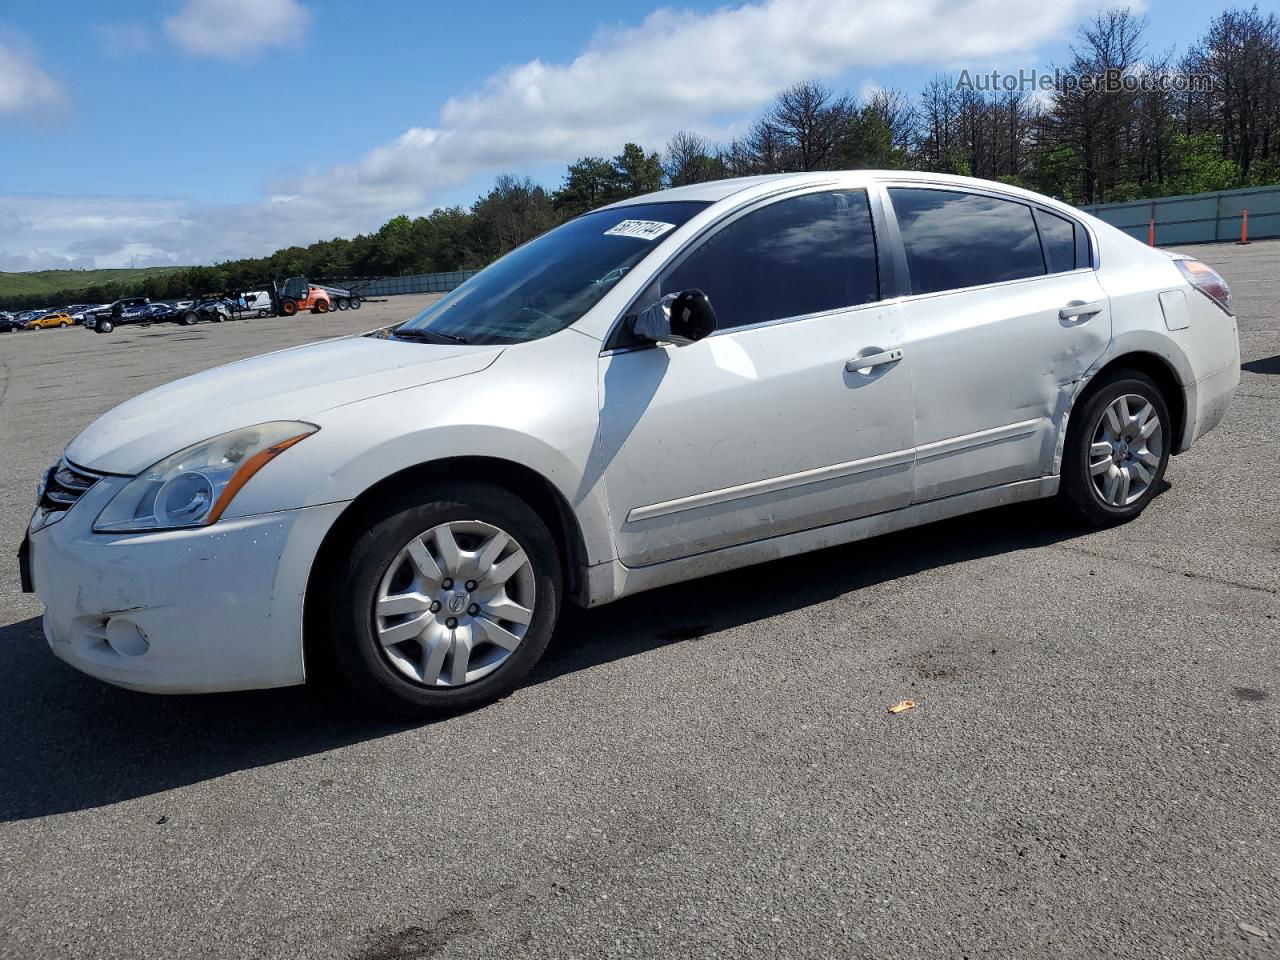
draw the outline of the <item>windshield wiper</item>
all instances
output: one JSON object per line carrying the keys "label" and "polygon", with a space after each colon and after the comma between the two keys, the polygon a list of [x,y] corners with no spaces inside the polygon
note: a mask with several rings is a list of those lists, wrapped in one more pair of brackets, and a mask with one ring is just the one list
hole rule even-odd
{"label": "windshield wiper", "polygon": [[439,343],[453,343],[463,345],[468,345],[469,341],[462,337],[427,329],[410,329],[400,328],[393,331],[393,336],[399,339],[414,340]]}

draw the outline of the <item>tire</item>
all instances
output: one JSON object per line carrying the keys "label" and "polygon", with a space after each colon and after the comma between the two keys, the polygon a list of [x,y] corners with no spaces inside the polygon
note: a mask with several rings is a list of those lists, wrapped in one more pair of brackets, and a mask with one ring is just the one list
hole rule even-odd
{"label": "tire", "polygon": [[330,306],[329,302],[325,300],[319,300],[315,306],[315,312],[321,314],[329,312]]}
{"label": "tire", "polygon": [[335,301],[336,309],[340,311],[345,311],[349,309],[349,301],[345,298],[340,298]]}
{"label": "tire", "polygon": [[357,310],[360,309],[362,301],[358,297],[354,297],[350,299],[349,308],[353,310]]}
{"label": "tire", "polygon": [[199,321],[199,315],[194,311],[187,311],[182,318],[182,324],[187,326],[194,325]]}
{"label": "tire", "polygon": [[103,319],[98,321],[94,328],[95,332],[103,334],[111,333],[114,329],[114,323],[108,319]]}
{"label": "tire", "polygon": [[1063,454],[1061,497],[1081,519],[1097,527],[1111,526],[1129,521],[1139,515],[1160,490],[1174,440],[1173,425],[1166,400],[1157,385],[1147,375],[1135,370],[1118,370],[1090,387],[1071,414]]}
{"label": "tire", "polygon": [[[334,566],[323,591],[323,631],[330,663],[361,699],[382,711],[425,720],[480,706],[505,696],[526,676],[544,652],[556,624],[563,589],[560,559],[548,527],[530,507],[501,488],[481,483],[446,483],[435,488],[428,502],[415,495],[396,496],[372,509],[361,533],[328,554]],[[486,587],[473,566],[449,567],[438,547],[440,530],[445,530],[474,558],[496,541],[495,531],[508,537],[489,569],[495,577],[505,574],[501,587]],[[418,591],[432,598],[436,607],[380,617],[374,614],[376,597]],[[450,573],[479,576],[480,588],[445,590],[443,578],[427,579],[406,551],[415,541],[441,577]],[[515,621],[475,612],[481,604],[521,615]],[[378,634],[399,626],[407,639],[383,644]],[[453,687],[450,682],[455,668],[473,679]],[[429,685],[432,661],[439,679]],[[435,658],[428,656],[432,639],[438,652]],[[503,646],[490,641],[490,636],[502,638]],[[459,649],[471,651],[459,661]],[[410,636],[421,622],[419,636]]]}
{"label": "tire", "polygon": [[59,322],[59,328],[66,328],[70,326],[69,322]]}
{"label": "tire", "polygon": [[299,309],[297,301],[291,298],[286,298],[281,301],[280,308],[281,315],[288,317],[292,317],[298,313]]}
{"label": "tire", "polygon": [[269,317],[269,311],[265,310],[257,310],[257,318],[261,319]]}

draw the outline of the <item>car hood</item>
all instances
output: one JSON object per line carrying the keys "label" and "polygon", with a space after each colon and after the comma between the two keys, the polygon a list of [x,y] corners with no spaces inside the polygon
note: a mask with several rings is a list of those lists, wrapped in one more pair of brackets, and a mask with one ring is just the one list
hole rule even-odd
{"label": "car hood", "polygon": [[329,340],[255,357],[195,374],[137,396],[104,414],[78,435],[66,450],[66,458],[78,465],[99,472],[132,475],[185,447],[234,429],[275,420],[306,420],[326,410],[368,398],[477,372],[493,364],[503,347],[423,344],[364,336]]}

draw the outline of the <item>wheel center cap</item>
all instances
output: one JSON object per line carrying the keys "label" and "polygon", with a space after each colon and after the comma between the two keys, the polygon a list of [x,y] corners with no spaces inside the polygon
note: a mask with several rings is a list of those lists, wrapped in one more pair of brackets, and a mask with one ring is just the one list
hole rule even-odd
{"label": "wheel center cap", "polygon": [[451,612],[456,614],[461,612],[467,608],[467,597],[461,594],[454,593],[448,600],[447,603],[448,608]]}

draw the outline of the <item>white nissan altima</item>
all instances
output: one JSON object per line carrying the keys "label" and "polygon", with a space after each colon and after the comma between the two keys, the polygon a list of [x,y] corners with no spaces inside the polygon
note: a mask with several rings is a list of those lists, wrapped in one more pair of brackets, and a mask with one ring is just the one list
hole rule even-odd
{"label": "white nissan altima", "polygon": [[44,631],[54,653],[88,674],[125,687],[162,692],[218,691],[300,684],[317,663],[330,664],[359,694],[388,709],[421,716],[478,705],[512,690],[544,652],[565,599],[589,607],[670,583],[1017,501],[1058,497],[1093,525],[1132,519],[1157,495],[1168,460],[1220,422],[1240,378],[1237,335],[1226,282],[1202,262],[1153,250],[1070,206],[1005,185],[940,175],[866,171],[785,175],[705,183],[637,198],[586,214],[522,246],[402,325],[273,353],[190,376],[121,405],[81,432],[46,476],[22,551],[24,584],[45,602]]}

